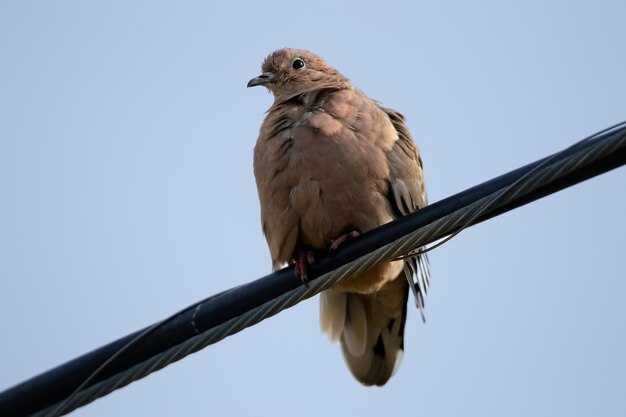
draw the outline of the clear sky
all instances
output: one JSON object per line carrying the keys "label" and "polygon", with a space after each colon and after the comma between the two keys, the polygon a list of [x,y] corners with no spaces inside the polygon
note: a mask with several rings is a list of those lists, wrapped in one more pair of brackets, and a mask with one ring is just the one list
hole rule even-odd
{"label": "clear sky", "polygon": [[[549,154],[626,117],[626,4],[622,1],[259,2],[145,2],[1,1],[0,11],[0,390],[152,323],[204,297],[267,274],[272,267],[260,227],[258,202],[252,170],[252,151],[262,119],[273,98],[262,89],[245,89],[268,52],[287,45],[319,53],[373,98],[404,113],[423,155],[428,191],[433,202]],[[626,414],[626,271],[626,170],[622,168],[469,229],[431,255],[432,284],[423,325],[414,308],[409,312],[403,365],[384,388],[364,388],[351,377],[339,350],[319,332],[317,297],[74,412],[76,416],[146,415],[283,416],[363,415],[476,416],[622,416]]]}

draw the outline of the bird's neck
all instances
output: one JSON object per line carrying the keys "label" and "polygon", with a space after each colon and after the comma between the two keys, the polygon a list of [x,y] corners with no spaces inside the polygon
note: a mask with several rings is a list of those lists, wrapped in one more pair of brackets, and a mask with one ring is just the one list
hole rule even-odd
{"label": "bird's neck", "polygon": [[306,99],[310,96],[317,96],[322,91],[337,90],[348,89],[355,90],[351,83],[346,79],[339,80],[341,81],[316,83],[302,87],[292,91],[285,91],[278,93],[274,93],[275,100],[274,101],[274,105],[284,103],[296,99],[301,100]]}

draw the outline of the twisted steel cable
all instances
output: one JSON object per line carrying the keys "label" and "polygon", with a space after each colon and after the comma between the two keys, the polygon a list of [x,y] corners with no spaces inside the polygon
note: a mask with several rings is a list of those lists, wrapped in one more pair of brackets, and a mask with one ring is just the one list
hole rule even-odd
{"label": "twisted steel cable", "polygon": [[[581,181],[622,165],[626,163],[626,121],[593,135],[556,154],[432,205],[436,206],[450,200],[454,208],[435,215],[428,207],[413,215],[411,219],[404,218],[381,227],[370,235],[378,237],[375,243],[356,253],[365,253],[338,267],[310,281],[308,286],[272,287],[272,296],[264,295],[263,302],[221,322],[212,316],[200,324],[196,323],[201,311],[210,316],[212,303],[221,297],[220,303],[236,303],[230,295],[240,290],[239,297],[258,298],[259,294],[245,293],[251,284],[235,288],[197,303],[150,327],[104,347],[98,351],[117,350],[89,373],[87,378],[74,376],[82,381],[72,393],[61,396],[54,400],[45,389],[53,386],[64,375],[52,371],[36,377],[0,394],[0,414],[7,415],[60,416],[141,378],[209,345],[217,342],[319,293],[336,283],[357,276],[376,264],[401,258],[407,254],[425,252],[440,246],[465,228]],[[183,316],[183,325],[193,329],[193,335],[176,344],[118,371],[110,367],[124,355],[158,331],[165,332],[179,329],[166,327],[180,324],[174,322]],[[58,368],[80,365],[82,357]],[[513,180],[501,186],[498,180],[511,175]],[[425,250],[421,248],[447,236],[445,240]],[[358,247],[357,238],[354,243],[341,250],[345,253],[352,252],[349,246]],[[483,197],[467,199],[472,194]],[[29,404],[38,399],[37,405]],[[44,393],[49,396],[39,399]]]}
{"label": "twisted steel cable", "polygon": [[[480,217],[521,197],[528,193],[610,154],[626,147],[626,129],[612,140],[601,142],[591,148],[579,151],[568,157],[554,162],[549,158],[510,186],[496,192],[412,232],[376,250],[311,281],[308,286],[301,286],[239,316],[229,320],[126,370],[77,393],[68,401],[34,414],[34,416],[56,417],[90,402],[187,356],[276,314],[328,288],[334,284],[359,275],[377,264],[390,261],[447,235],[454,234],[473,224]],[[584,141],[582,141],[567,149],[573,148]]]}

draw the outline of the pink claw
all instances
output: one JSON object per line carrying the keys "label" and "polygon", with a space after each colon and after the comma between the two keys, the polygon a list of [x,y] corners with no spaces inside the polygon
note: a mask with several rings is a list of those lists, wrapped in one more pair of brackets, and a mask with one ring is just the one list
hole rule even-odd
{"label": "pink claw", "polygon": [[348,240],[352,238],[358,237],[360,234],[359,232],[355,230],[347,234],[342,235],[335,239],[331,240],[331,244],[330,247],[329,252],[333,252],[337,250],[341,244],[345,243]]}
{"label": "pink claw", "polygon": [[300,250],[295,261],[295,273],[296,277],[300,279],[304,283],[308,282],[308,266],[315,262],[314,252],[311,250]]}

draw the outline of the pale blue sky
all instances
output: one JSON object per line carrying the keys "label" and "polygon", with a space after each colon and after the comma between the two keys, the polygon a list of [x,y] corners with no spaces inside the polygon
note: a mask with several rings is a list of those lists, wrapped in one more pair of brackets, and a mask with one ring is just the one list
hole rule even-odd
{"label": "pale blue sky", "polygon": [[[272,99],[261,89],[245,89],[269,51],[286,46],[308,49],[324,57],[369,95],[404,113],[423,155],[430,200],[435,201],[563,148],[592,133],[626,118],[626,5],[623,1],[257,2],[242,3],[169,2],[2,1],[0,9],[0,390],[160,319],[203,297],[269,273],[270,257],[260,229],[257,196],[252,171],[252,151],[260,123]],[[358,415],[481,416],[624,416],[626,410],[626,324],[624,255],[626,244],[626,169],[617,170],[467,230],[431,255],[433,288],[427,301],[427,323],[422,325],[415,310],[409,312],[404,363],[385,388],[364,388],[352,379],[337,348],[319,332],[317,297],[74,412],[76,416],[149,415],[282,416]]]}

